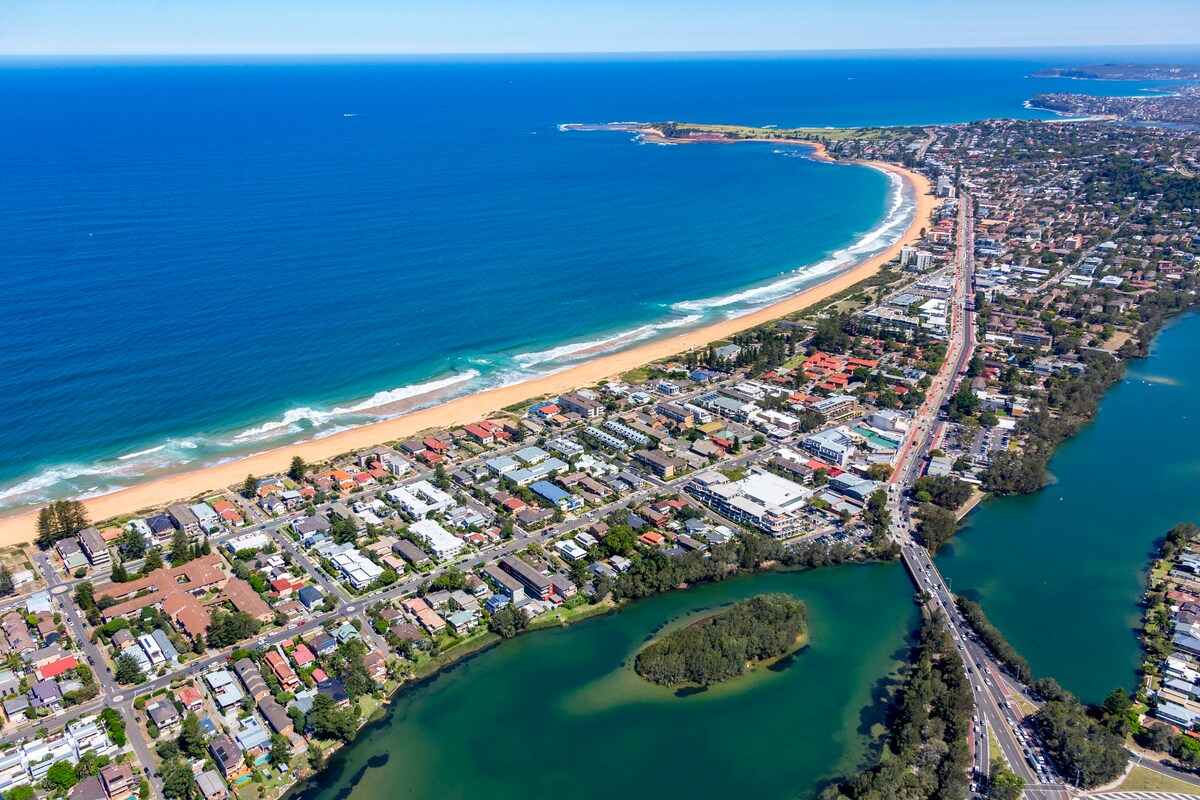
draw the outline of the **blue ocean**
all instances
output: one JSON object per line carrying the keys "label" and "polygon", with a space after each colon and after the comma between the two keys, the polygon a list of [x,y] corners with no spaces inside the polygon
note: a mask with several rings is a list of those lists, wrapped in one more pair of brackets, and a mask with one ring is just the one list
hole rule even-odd
{"label": "blue ocean", "polygon": [[912,216],[911,203],[887,174],[867,167],[823,164],[769,145],[657,146],[622,133],[561,131],[562,123],[664,120],[814,126],[917,125],[999,116],[1040,117],[1022,105],[1035,91],[1067,90],[1122,95],[1153,87],[1027,78],[1033,68],[1147,54],[1031,51],[1018,53],[826,54],[820,56],[348,61],[4,61],[0,63],[0,259],[4,300],[0,322],[0,509],[115,490],[147,476],[237,457],[568,366],[577,360],[773,303],[887,246]]}

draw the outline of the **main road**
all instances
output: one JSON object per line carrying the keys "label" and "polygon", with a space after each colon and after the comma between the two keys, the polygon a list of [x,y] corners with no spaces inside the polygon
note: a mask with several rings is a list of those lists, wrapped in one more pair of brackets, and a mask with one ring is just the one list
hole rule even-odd
{"label": "main road", "polygon": [[939,412],[964,375],[974,349],[975,330],[972,294],[973,229],[970,196],[960,196],[956,261],[948,306],[950,330],[945,359],[931,383],[927,398],[914,417],[894,471],[888,493],[888,507],[893,523],[893,536],[901,545],[901,557],[930,613],[938,613],[945,622],[964,660],[976,710],[973,722],[974,768],[978,777],[986,778],[990,767],[989,736],[996,740],[1010,768],[1026,781],[1028,798],[1066,798],[1066,786],[1059,780],[1032,732],[1023,724],[1023,716],[1003,678],[1003,671],[974,637],[955,606],[949,586],[937,570],[928,551],[916,541],[911,502],[904,496],[920,475],[937,429]]}

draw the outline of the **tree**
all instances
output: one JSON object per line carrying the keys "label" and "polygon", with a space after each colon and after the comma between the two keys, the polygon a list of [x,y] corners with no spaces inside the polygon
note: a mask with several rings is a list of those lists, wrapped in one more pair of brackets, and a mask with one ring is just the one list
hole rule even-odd
{"label": "tree", "polygon": [[117,545],[127,558],[136,560],[142,557],[146,551],[146,542],[143,536],[135,530],[131,528],[126,530],[117,538]]}
{"label": "tree", "polygon": [[186,533],[182,530],[177,530],[173,533],[170,554],[170,559],[173,566],[180,566],[191,560],[193,554],[190,542]]}
{"label": "tree", "polygon": [[1129,713],[1133,706],[1132,702],[1124,688],[1118,687],[1109,694],[1103,703],[1102,708],[1105,715],[1110,716],[1122,716]]}
{"label": "tree", "polygon": [[954,513],[945,509],[926,503],[919,511],[920,517],[917,529],[917,537],[919,542],[931,552],[935,554],[950,538],[958,528],[958,521]]}
{"label": "tree", "polygon": [[1081,788],[1090,788],[1109,782],[1121,774],[1127,765],[1129,754],[1125,748],[1123,739],[1089,717],[1085,707],[1073,699],[1047,702],[1031,719],[1032,727],[1038,733],[1059,770],[1067,779],[1074,779]]}
{"label": "tree", "polygon": [[0,564],[0,595],[7,595],[12,593],[15,589],[14,582],[10,571],[7,565]]}
{"label": "tree", "polygon": [[341,544],[357,541],[358,535],[358,530],[356,525],[352,520],[338,518],[333,521],[331,527],[331,537],[336,543]]}
{"label": "tree", "polygon": [[343,709],[338,707],[334,700],[326,694],[317,694],[309,711],[306,715],[308,729],[319,738],[349,741],[354,737],[357,725],[357,707],[352,707]]}
{"label": "tree", "polygon": [[114,562],[111,573],[111,580],[115,583],[122,583],[130,581],[128,571],[123,560],[118,557]]}
{"label": "tree", "polygon": [[137,663],[129,653],[124,653],[115,660],[115,667],[114,676],[118,682],[124,685],[137,684],[144,682],[147,678],[142,672]]}
{"label": "tree", "polygon": [[146,554],[144,561],[142,570],[143,574],[147,574],[163,567],[163,563],[162,552],[160,548],[156,547],[150,549]]}
{"label": "tree", "polygon": [[239,611],[227,612],[216,610],[212,614],[206,638],[207,645],[218,648],[228,646],[258,634],[262,624],[248,613]]}
{"label": "tree", "polygon": [[82,779],[97,775],[100,768],[102,766],[101,759],[94,751],[88,751],[80,756],[79,760],[75,767],[75,771],[78,778]]}
{"label": "tree", "polygon": [[429,585],[430,589],[434,591],[442,590],[453,591],[462,590],[466,588],[466,575],[459,569],[453,566],[448,568],[443,572],[432,580]]}
{"label": "tree", "polygon": [[802,412],[799,417],[800,421],[800,428],[801,432],[809,432],[817,429],[823,426],[827,422],[825,415],[820,411],[813,409],[809,409]]}
{"label": "tree", "polygon": [[891,469],[888,465],[880,463],[870,465],[866,472],[867,478],[874,481],[882,481],[887,479],[891,474]]}
{"label": "tree", "polygon": [[282,735],[276,734],[271,736],[271,746],[270,753],[272,761],[278,765],[288,765],[292,758],[292,748],[288,739]]}
{"label": "tree", "polygon": [[511,603],[496,611],[489,620],[489,629],[506,639],[514,637],[528,626],[528,614],[522,609],[517,608]]}
{"label": "tree", "polygon": [[972,487],[963,480],[950,475],[930,476],[926,475],[918,479],[914,484],[914,490],[918,496],[922,494],[927,495],[927,501],[949,510],[957,509],[970,498],[973,492]]}
{"label": "tree", "polygon": [[439,463],[435,467],[434,471],[433,482],[436,487],[447,491],[451,485],[450,479],[443,465]]}
{"label": "tree", "polygon": [[45,507],[39,512],[36,523],[37,535],[35,541],[39,547],[46,549],[57,541],[74,535],[90,524],[86,509],[80,500],[58,500]]}
{"label": "tree", "polygon": [[187,798],[191,792],[195,782],[190,766],[184,761],[176,758],[164,761],[161,770],[164,798]]}
{"label": "tree", "polygon": [[951,397],[949,403],[950,414],[951,418],[957,420],[967,416],[973,416],[979,409],[981,405],[980,399],[968,387],[964,386]]}
{"label": "tree", "polygon": [[188,713],[184,718],[177,741],[178,747],[183,754],[192,758],[203,758],[206,750],[204,734],[198,717],[193,713]]}
{"label": "tree", "polygon": [[295,455],[292,459],[287,473],[288,477],[294,481],[301,481],[308,470],[308,465],[302,457]]}
{"label": "tree", "polygon": [[65,790],[71,788],[77,783],[79,779],[72,764],[68,761],[62,760],[51,766],[45,777],[45,782],[50,786]]}
{"label": "tree", "polygon": [[248,474],[243,481],[241,488],[241,493],[244,497],[249,498],[253,497],[257,492],[257,481],[253,475]]}
{"label": "tree", "polygon": [[125,723],[118,711],[110,707],[104,707],[99,714],[99,718],[103,722],[114,745],[118,747],[124,747],[127,741],[127,736],[125,732]]}
{"label": "tree", "polygon": [[992,800],[1019,800],[1025,788],[1025,781],[1009,769],[1002,759],[992,759],[989,781],[988,797]]}

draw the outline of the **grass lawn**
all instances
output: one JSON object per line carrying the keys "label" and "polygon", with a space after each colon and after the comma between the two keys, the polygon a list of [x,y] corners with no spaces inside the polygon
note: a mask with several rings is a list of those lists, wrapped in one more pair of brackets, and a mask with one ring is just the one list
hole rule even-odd
{"label": "grass lawn", "polygon": [[989,727],[988,730],[989,756],[989,763],[994,763],[998,761],[1004,763],[1004,758],[1003,753],[998,743],[995,732]]}
{"label": "grass lawn", "polygon": [[496,634],[484,631],[467,638],[442,651],[435,657],[423,659],[414,666],[413,677],[417,679],[425,677],[462,658],[478,651],[496,642],[500,641],[500,637]]}
{"label": "grass lawn", "polygon": [[1037,707],[1022,695],[1014,692],[1013,695],[1014,700],[1023,715],[1031,715],[1037,713]]}
{"label": "grass lawn", "polygon": [[639,367],[621,374],[620,379],[624,382],[632,384],[640,384],[651,380],[655,373],[647,367]]}
{"label": "grass lawn", "polygon": [[361,718],[364,722],[372,720],[373,716],[383,705],[383,701],[373,695],[364,695],[359,698],[359,706],[362,714]]}
{"label": "grass lawn", "polygon": [[1131,792],[1144,791],[1182,793],[1200,797],[1200,787],[1159,773],[1142,766],[1135,766],[1123,782],[1112,791]]}
{"label": "grass lawn", "polygon": [[819,137],[833,141],[839,140],[858,139],[873,140],[892,134],[879,128],[767,128],[746,126],[686,123],[680,123],[681,127],[693,130],[716,133],[726,133],[744,137],[787,138],[807,138],[814,139]]}
{"label": "grass lawn", "polygon": [[610,600],[606,600],[605,602],[593,605],[587,604],[571,609],[560,608],[556,611],[548,612],[530,623],[528,630],[536,630],[570,624],[595,616],[606,613],[614,607]]}
{"label": "grass lawn", "polygon": [[1116,331],[1110,339],[1100,345],[1101,348],[1110,352],[1116,352],[1123,344],[1134,337],[1129,332],[1121,331]]}

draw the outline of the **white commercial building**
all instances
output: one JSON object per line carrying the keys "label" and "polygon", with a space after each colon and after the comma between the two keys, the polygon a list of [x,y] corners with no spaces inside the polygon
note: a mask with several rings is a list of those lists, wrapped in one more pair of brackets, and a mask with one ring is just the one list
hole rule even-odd
{"label": "white commercial building", "polygon": [[771,473],[756,472],[735,483],[719,471],[705,471],[694,475],[686,488],[688,492],[726,517],[740,523],[753,526],[773,536],[781,538],[800,533],[803,509],[812,490]]}

